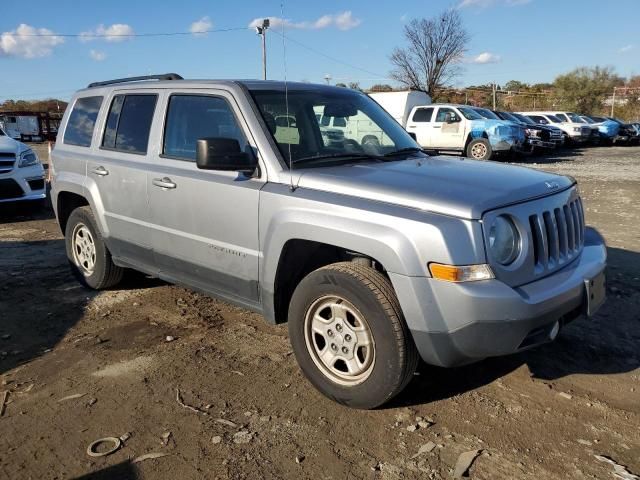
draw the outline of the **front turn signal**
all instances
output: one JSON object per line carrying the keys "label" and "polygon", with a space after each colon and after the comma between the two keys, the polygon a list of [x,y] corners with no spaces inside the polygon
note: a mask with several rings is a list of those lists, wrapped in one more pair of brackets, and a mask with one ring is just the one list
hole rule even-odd
{"label": "front turn signal", "polygon": [[430,263],[428,266],[432,277],[436,279],[451,282],[463,282],[484,280],[496,278],[495,277],[489,265],[483,264],[474,265],[458,266],[435,263]]}

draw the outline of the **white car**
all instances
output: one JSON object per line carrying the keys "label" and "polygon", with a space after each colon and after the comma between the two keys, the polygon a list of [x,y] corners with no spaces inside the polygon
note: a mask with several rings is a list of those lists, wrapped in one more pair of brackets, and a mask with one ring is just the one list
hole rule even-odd
{"label": "white car", "polygon": [[575,118],[567,115],[569,112],[532,111],[534,112],[517,112],[527,116],[539,124],[546,125],[552,125],[559,128],[564,132],[565,144],[576,143],[583,143],[588,141],[591,136],[591,127],[579,119],[577,115],[573,114]]}
{"label": "white car", "polygon": [[0,203],[18,201],[29,201],[44,200],[46,196],[45,175],[44,169],[37,155],[26,145],[9,137],[0,128]]}

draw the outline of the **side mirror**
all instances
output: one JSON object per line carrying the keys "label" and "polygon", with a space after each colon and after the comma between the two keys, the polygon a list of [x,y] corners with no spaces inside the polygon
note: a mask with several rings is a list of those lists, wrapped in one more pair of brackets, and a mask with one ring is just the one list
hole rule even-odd
{"label": "side mirror", "polygon": [[241,150],[238,140],[229,138],[219,138],[206,138],[198,139],[197,143],[196,158],[196,164],[199,169],[227,171],[237,171],[245,173],[253,173],[258,164],[252,156]]}

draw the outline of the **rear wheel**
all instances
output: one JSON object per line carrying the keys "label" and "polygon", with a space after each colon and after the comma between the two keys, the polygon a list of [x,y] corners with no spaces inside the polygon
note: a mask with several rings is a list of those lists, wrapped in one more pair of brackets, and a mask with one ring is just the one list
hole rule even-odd
{"label": "rear wheel", "polygon": [[98,290],[109,288],[119,283],[123,276],[124,269],[115,265],[100,233],[90,207],[85,206],[75,209],[70,215],[65,228],[65,239],[67,255],[74,276],[87,287]]}
{"label": "rear wheel", "polygon": [[314,271],[302,280],[294,292],[289,309],[289,332],[294,352],[304,374],[319,391],[336,402],[355,408],[375,408],[387,402],[402,390],[411,379],[418,363],[418,353],[406,325],[397,299],[387,278],[374,269],[353,263],[347,262],[333,264]]}
{"label": "rear wheel", "polygon": [[466,152],[466,156],[473,159],[478,160],[489,160],[492,155],[492,148],[490,142],[485,138],[478,138],[473,140],[467,145]]}

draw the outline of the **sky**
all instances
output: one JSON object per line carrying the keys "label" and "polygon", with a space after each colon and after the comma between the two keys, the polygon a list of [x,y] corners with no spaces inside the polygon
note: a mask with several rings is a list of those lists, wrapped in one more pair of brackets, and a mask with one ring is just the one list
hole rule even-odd
{"label": "sky", "polygon": [[[373,2],[369,0],[326,0],[319,2],[284,0],[248,0],[231,2],[219,0],[183,0],[179,2],[161,2],[157,0],[55,0],[29,0],[27,9],[22,1],[0,1],[0,102],[9,98],[69,98],[74,91],[94,81],[145,74],[175,72],[186,78],[260,78],[262,73],[260,38],[252,27],[255,19],[272,17],[272,28],[267,32],[268,78],[295,80],[322,82],[358,82],[364,87],[379,83],[394,83],[387,77],[392,68],[388,58],[394,47],[403,45],[403,27],[412,19],[437,15],[447,8],[458,8],[471,38],[464,62],[464,72],[456,82],[456,87],[496,82],[502,85],[513,78],[528,83],[551,82],[558,75],[580,66],[610,65],[622,76],[640,74],[640,37],[638,33],[639,0],[617,0],[613,2],[586,0],[398,0],[391,2]],[[182,35],[126,37],[130,33],[187,33]],[[283,29],[289,40],[284,43],[280,33]],[[204,34],[203,30],[219,30]]]}

